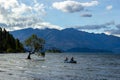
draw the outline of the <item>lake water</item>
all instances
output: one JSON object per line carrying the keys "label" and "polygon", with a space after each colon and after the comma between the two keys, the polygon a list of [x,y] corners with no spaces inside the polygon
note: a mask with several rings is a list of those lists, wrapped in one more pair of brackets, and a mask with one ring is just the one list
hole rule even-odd
{"label": "lake water", "polygon": [[[44,60],[39,60],[37,56],[33,55],[31,56],[32,58],[32,60],[29,60],[25,59],[27,56],[27,54],[0,54],[0,80],[120,80],[120,55],[107,55],[101,54],[103,55],[89,54],[72,54],[62,53],[60,54],[46,54],[46,59]],[[65,56],[66,57],[70,58],[69,59],[72,57],[74,57],[77,62],[77,64],[64,63]]]}

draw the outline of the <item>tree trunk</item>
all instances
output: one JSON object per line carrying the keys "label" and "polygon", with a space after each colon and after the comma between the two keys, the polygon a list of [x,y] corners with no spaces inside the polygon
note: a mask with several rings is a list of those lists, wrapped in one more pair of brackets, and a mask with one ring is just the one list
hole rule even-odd
{"label": "tree trunk", "polygon": [[29,52],[27,59],[31,59],[31,52]]}

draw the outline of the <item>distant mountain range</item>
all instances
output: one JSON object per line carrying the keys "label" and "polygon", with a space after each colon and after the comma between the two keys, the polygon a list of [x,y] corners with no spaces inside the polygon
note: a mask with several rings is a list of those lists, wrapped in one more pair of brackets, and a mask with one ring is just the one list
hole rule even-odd
{"label": "distant mountain range", "polygon": [[67,28],[62,30],[52,29],[47,29],[49,28],[43,29],[36,29],[28,28],[26,29],[18,30],[10,32],[15,38],[17,38],[22,42],[26,39],[33,34],[35,34],[40,37],[45,39],[46,41],[46,48],[50,48],[54,47],[59,49],[63,51],[72,52],[115,52],[120,53],[120,37],[113,36],[111,35],[101,34],[87,33],[89,32],[80,31],[76,29],[72,28]]}

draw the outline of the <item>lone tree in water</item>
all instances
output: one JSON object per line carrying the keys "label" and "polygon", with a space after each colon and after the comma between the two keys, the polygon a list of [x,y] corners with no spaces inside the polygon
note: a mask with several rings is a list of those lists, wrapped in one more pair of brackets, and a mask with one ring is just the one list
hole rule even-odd
{"label": "lone tree in water", "polygon": [[29,50],[29,54],[27,58],[27,59],[31,59],[31,56],[30,58],[31,54],[34,54],[35,52],[39,52],[43,50],[45,42],[45,40],[41,38],[38,38],[37,35],[33,34],[33,35],[29,37],[29,38],[25,40],[25,44],[26,46]]}

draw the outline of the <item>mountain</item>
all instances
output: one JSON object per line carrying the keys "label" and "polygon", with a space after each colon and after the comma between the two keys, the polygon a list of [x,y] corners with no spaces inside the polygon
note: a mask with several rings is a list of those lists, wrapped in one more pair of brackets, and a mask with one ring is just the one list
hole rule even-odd
{"label": "mountain", "polygon": [[106,53],[113,53],[113,51],[101,49],[96,49],[84,48],[70,48],[72,49],[68,49],[67,52],[78,52],[89,53],[87,52],[92,53],[99,53],[97,52]]}
{"label": "mountain", "polygon": [[14,37],[19,39],[22,42],[26,39],[33,34],[35,34],[40,37],[45,39],[46,41],[46,47],[49,48],[54,47],[60,49],[64,51],[69,51],[71,49],[74,51],[73,49],[75,48],[79,49],[80,48],[87,48],[88,52],[90,51],[88,50],[94,50],[92,49],[100,51],[103,50],[116,52],[120,52],[120,38],[115,36],[103,34],[104,33],[100,34],[88,33],[89,32],[80,31],[76,29],[72,28],[67,28],[62,30],[52,29],[47,29],[49,28],[43,29],[36,29],[28,28],[26,29],[18,30],[10,32]]}

